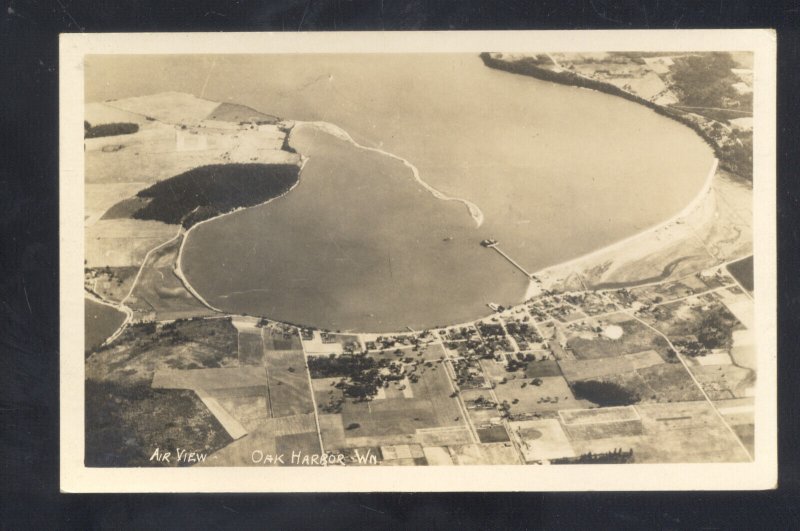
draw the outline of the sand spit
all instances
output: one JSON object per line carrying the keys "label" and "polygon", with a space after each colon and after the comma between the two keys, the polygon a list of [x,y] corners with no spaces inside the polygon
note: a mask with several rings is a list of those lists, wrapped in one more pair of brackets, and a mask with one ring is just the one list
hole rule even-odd
{"label": "sand spit", "polygon": [[[650,255],[686,237],[677,227],[688,227],[687,219],[708,209],[708,201],[713,199],[715,180],[719,178],[717,172],[719,160],[714,159],[703,186],[691,202],[679,212],[665,221],[604,247],[562,263],[548,267],[534,273],[534,277],[540,280],[547,288],[551,289],[569,282],[569,278],[578,275],[582,276],[590,269],[599,267],[618,266],[631,260],[639,260],[643,255]],[[602,276],[611,271],[606,271]],[[663,233],[661,237],[656,236]]]}
{"label": "sand spit", "polygon": [[411,162],[401,157],[381,149],[362,145],[357,142],[344,130],[332,123],[320,121],[310,122],[296,121],[294,127],[313,127],[351,144],[357,148],[378,153],[401,162],[412,171],[415,179],[418,183],[435,197],[440,200],[460,202],[466,206],[470,215],[476,223],[476,227],[480,227],[483,223],[484,219],[484,215],[478,206],[466,199],[451,197],[432,187],[421,178],[419,171]]}

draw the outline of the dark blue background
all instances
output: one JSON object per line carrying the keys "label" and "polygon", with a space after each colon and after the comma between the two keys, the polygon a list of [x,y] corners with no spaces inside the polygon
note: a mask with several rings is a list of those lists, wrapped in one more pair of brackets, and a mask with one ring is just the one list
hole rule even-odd
{"label": "dark blue background", "polygon": [[[191,529],[351,529],[396,527],[425,529],[610,528],[790,529],[800,527],[798,456],[798,334],[798,214],[798,117],[798,45],[800,2],[655,0],[645,2],[593,0],[587,2],[502,0],[480,2],[469,0],[306,0],[209,2],[205,0],[178,3],[165,0],[5,0],[0,17],[0,331],[0,529],[186,528]],[[58,32],[374,30],[712,28],[775,27],[779,33],[778,145],[780,458],[780,490],[761,493],[468,494],[123,496],[82,496],[58,494],[58,42]]]}

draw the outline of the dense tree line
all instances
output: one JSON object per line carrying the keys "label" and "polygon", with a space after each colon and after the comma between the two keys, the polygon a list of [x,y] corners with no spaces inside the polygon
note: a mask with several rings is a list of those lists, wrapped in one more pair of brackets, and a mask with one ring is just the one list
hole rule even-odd
{"label": "dense tree line", "polygon": [[187,228],[201,221],[233,210],[237,208],[254,206],[286,192],[298,181],[299,166],[288,164],[222,164],[202,166],[157,183],[139,192],[137,197],[151,199],[148,203],[135,212],[131,217],[138,219],[160,221],[171,224],[182,224]]}
{"label": "dense tree line", "polygon": [[619,448],[612,451],[598,453],[588,452],[576,457],[567,457],[551,460],[551,464],[620,464],[631,463],[634,461],[633,448],[626,451]]}
{"label": "dense tree line", "polygon": [[86,120],[84,123],[85,134],[85,138],[97,138],[111,136],[131,134],[138,132],[139,128],[138,124],[121,122],[119,123],[111,123],[92,126]]}
{"label": "dense tree line", "polygon": [[682,103],[692,106],[723,107],[723,97],[736,97],[738,93],[730,86],[737,81],[731,71],[737,65],[728,53],[717,52],[704,55],[693,55],[677,58],[671,70],[676,88],[680,91]]}
{"label": "dense tree line", "polygon": [[619,406],[630,405],[639,402],[640,398],[635,392],[612,382],[599,381],[593,380],[575,381],[572,386],[573,393],[577,399],[582,399],[590,401],[602,407]]}

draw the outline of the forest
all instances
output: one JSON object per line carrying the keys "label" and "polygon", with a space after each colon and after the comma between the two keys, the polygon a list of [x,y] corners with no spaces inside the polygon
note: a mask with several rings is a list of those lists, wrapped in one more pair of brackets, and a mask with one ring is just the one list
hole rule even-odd
{"label": "forest", "polygon": [[131,215],[135,219],[159,221],[170,224],[182,224],[186,229],[199,222],[239,208],[257,205],[287,192],[298,181],[299,167],[291,164],[220,164],[199,167],[159,182],[139,192],[136,197],[150,200]]}

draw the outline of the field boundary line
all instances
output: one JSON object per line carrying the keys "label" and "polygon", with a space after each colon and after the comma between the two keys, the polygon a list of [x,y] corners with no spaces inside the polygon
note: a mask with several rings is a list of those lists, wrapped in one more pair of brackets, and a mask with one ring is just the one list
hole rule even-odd
{"label": "field boundary line", "polygon": [[749,458],[751,462],[754,462],[753,457],[733,429],[725,419],[708,395],[694,375],[682,355],[675,347],[668,337],[663,333],[643,320],[628,312],[630,316],[638,321],[658,334],[667,341],[670,348],[675,352],[676,356],[690,376],[693,381],[715,413],[737,442],[740,447]]}

